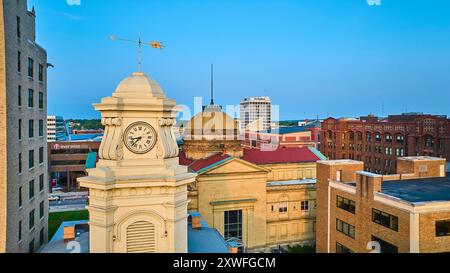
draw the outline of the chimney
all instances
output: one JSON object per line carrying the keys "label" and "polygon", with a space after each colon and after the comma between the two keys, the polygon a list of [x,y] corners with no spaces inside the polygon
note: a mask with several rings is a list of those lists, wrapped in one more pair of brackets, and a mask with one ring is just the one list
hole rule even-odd
{"label": "chimney", "polygon": [[196,229],[197,230],[201,229],[202,225],[201,224],[201,217],[200,213],[196,212],[197,213],[193,213],[191,214],[192,224],[192,229]]}
{"label": "chimney", "polygon": [[75,240],[75,226],[67,226],[69,227],[64,227],[64,241],[65,243],[70,242]]}
{"label": "chimney", "polygon": [[238,252],[238,246],[236,242],[230,242],[228,243],[229,247],[229,253],[232,254],[237,254]]}
{"label": "chimney", "polygon": [[382,190],[382,180],[383,176],[381,175],[371,173],[363,171],[359,171],[361,172],[356,172],[357,194],[358,195],[362,197],[371,200],[375,199],[374,198],[374,193],[383,191]]}

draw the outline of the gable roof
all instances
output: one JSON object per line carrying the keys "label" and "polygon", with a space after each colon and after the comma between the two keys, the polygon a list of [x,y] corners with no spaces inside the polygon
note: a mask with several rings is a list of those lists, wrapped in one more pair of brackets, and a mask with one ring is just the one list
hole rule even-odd
{"label": "gable roof", "polygon": [[226,154],[222,154],[220,153],[214,155],[207,158],[198,160],[189,165],[190,169],[195,172],[201,172],[208,169],[218,165],[233,158],[233,157]]}
{"label": "gable roof", "polygon": [[272,151],[264,151],[257,149],[244,149],[244,155],[243,159],[257,165],[271,164],[288,163],[296,163],[315,162],[323,159],[318,156],[319,152],[315,152],[309,147],[296,147],[294,148],[280,148],[276,150]]}

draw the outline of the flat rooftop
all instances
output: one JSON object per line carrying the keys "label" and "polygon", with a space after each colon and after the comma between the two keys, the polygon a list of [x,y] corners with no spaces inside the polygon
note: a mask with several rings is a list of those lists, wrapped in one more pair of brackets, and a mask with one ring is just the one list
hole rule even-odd
{"label": "flat rooftop", "polygon": [[309,185],[316,184],[317,180],[315,179],[305,179],[303,180],[298,180],[280,181],[276,181],[268,182],[267,185],[269,187],[283,186],[302,185]]}
{"label": "flat rooftop", "polygon": [[444,158],[440,158],[427,156],[413,156],[409,157],[406,157],[398,158],[398,160],[409,161],[442,161],[446,160]]}
{"label": "flat rooftop", "polygon": [[360,164],[364,164],[363,162],[354,160],[344,159],[340,159],[342,160],[326,160],[318,161],[318,163],[319,163],[327,165],[344,165],[342,164],[349,165]]}
{"label": "flat rooftop", "polygon": [[426,178],[409,180],[395,181],[386,181],[382,183],[382,193],[407,201],[411,203],[433,202],[440,201],[450,201],[450,177],[448,176],[443,178]]}
{"label": "flat rooftop", "polygon": [[[203,218],[201,218],[201,229],[193,229],[190,223],[188,225],[188,253],[229,253],[228,244],[216,229],[209,227]],[[190,216],[197,216],[201,217],[200,213],[191,213]]]}
{"label": "flat rooftop", "polygon": [[74,242],[68,243],[64,242],[64,227],[67,227],[80,225],[84,225],[88,224],[88,221],[71,221],[67,222],[63,222],[48,244],[43,247],[38,253],[89,253],[89,231],[77,230],[76,238]]}

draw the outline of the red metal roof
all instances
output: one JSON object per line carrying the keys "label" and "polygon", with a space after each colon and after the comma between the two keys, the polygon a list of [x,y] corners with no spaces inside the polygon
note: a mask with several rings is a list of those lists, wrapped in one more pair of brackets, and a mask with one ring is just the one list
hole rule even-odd
{"label": "red metal roof", "polygon": [[185,152],[184,151],[180,151],[179,154],[179,164],[183,166],[188,166],[194,162],[194,160],[186,158]]}
{"label": "red metal roof", "polygon": [[262,151],[258,149],[245,149],[243,159],[257,165],[271,164],[284,163],[294,163],[311,162],[315,162],[321,160],[318,156],[313,153],[308,147],[296,147],[294,148],[280,148],[274,151]]}
{"label": "red metal roof", "polygon": [[[311,151],[308,147],[297,147],[293,148],[287,147],[289,148],[280,148],[274,151],[262,151],[258,149],[244,149],[244,155],[242,159],[257,165],[271,164],[290,163],[315,162],[321,160],[318,156]],[[193,160],[186,158],[185,154],[182,150],[179,155],[179,161],[180,165],[188,166],[192,171],[197,172],[203,169],[214,166],[213,165],[232,157],[226,154],[219,153],[204,159],[197,160]]]}
{"label": "red metal roof", "polygon": [[231,156],[224,154],[216,154],[212,156],[207,158],[198,160],[194,162],[189,166],[193,171],[197,172],[205,168],[209,167],[213,165],[229,158],[231,158]]}

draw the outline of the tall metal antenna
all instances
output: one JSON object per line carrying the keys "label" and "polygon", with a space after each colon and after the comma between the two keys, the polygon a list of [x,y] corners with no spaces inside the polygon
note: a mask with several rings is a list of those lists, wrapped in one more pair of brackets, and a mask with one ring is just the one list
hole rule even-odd
{"label": "tall metal antenna", "polygon": [[109,38],[113,41],[122,41],[137,44],[138,46],[138,72],[142,72],[142,49],[143,45],[147,45],[155,49],[161,49],[161,51],[165,47],[162,42],[156,41],[152,41],[144,44],[141,38],[141,34],[139,32],[139,36],[137,41],[128,39],[120,38],[112,34]]}
{"label": "tall metal antenna", "polygon": [[214,105],[214,66],[215,65],[211,64],[211,100],[210,105]]}

